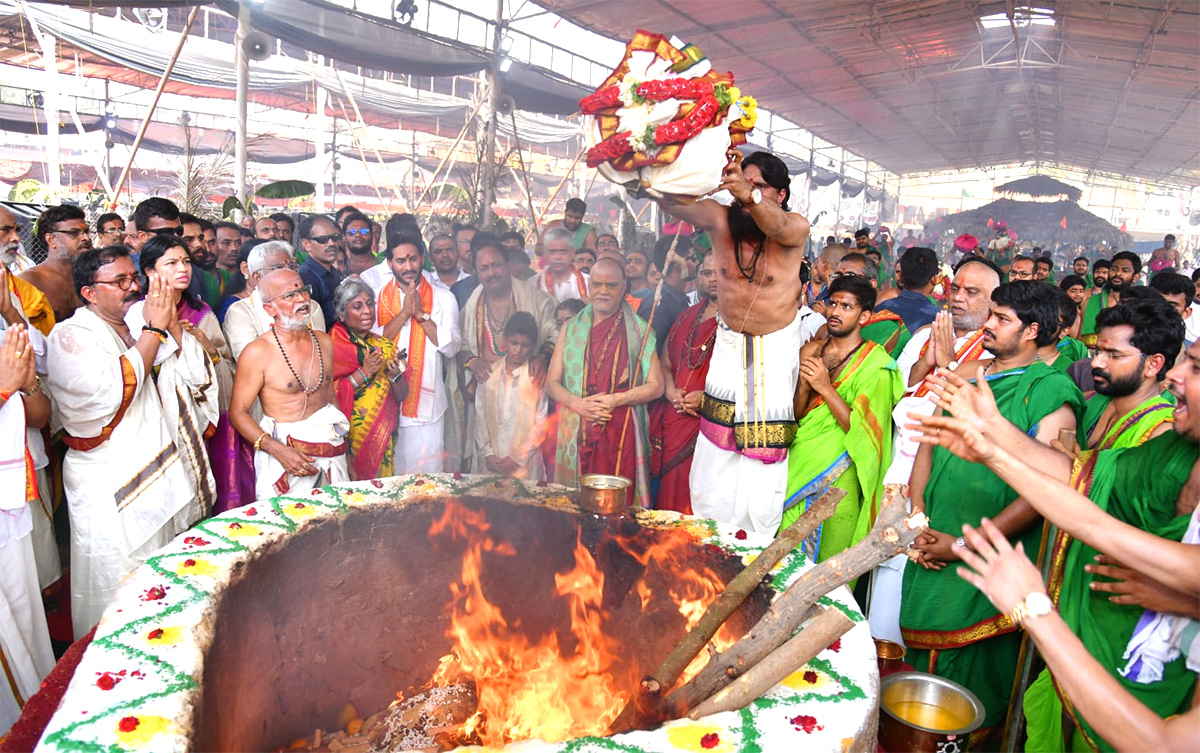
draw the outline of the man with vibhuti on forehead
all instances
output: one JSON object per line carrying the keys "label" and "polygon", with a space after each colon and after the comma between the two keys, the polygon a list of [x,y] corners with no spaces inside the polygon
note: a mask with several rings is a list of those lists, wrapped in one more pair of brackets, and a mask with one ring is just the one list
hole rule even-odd
{"label": "man with vibhuti on forehead", "polygon": [[798,378],[802,324],[796,303],[801,287],[799,272],[809,231],[808,220],[787,210],[791,182],[784,161],[764,151],[745,157],[735,149],[729,149],[720,187],[731,194],[735,202],[726,208],[714,200],[667,197],[660,201],[665,211],[709,233],[718,286],[718,327],[701,410],[701,426],[691,470],[690,483],[693,513],[757,532],[773,534],[782,520],[788,468],[787,453],[797,428],[793,400]]}
{"label": "man with vibhuti on forehead", "polygon": [[[282,494],[303,495],[315,487],[349,480],[345,454],[348,448],[349,420],[336,405],[333,376],[333,340],[324,332],[310,328],[309,317],[317,305],[297,272],[286,268],[267,273],[258,284],[264,310],[274,320],[270,329],[244,348],[238,361],[229,413],[230,419],[240,435],[253,446],[257,497],[264,500]],[[259,422],[249,412],[257,399],[261,405],[263,417]]]}

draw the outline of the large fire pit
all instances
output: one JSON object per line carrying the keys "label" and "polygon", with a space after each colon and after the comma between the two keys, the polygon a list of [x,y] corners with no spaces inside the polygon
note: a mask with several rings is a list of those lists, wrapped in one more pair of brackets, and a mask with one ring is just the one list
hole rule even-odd
{"label": "large fire pit", "polygon": [[[660,729],[600,738],[642,676],[653,669],[744,562],[768,543],[759,537],[666,513],[638,513],[636,522],[613,523],[580,512],[560,489],[478,477],[424,476],[345,485],[305,498],[285,497],[252,505],[204,522],[159,552],[127,579],[109,608],[38,750],[270,750],[338,727],[337,716],[348,703],[365,717],[423,689],[469,680],[479,691],[470,740],[522,749],[575,751],[610,750],[873,749],[878,681],[870,635],[844,588],[825,598],[861,622],[839,642],[745,710],[669,722]],[[734,641],[759,618],[775,592],[762,586],[734,616],[716,642]],[[775,570],[772,585],[782,590],[806,564],[795,552]]]}

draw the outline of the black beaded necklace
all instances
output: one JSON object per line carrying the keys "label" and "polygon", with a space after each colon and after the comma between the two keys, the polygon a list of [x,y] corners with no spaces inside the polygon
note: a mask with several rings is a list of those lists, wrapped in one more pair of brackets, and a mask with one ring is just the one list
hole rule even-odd
{"label": "black beaded necklace", "polygon": [[314,394],[322,387],[325,377],[322,351],[319,340],[311,329],[307,330],[314,346],[315,360],[320,364],[319,371],[319,377],[315,385],[311,388],[306,387],[303,381],[291,362],[289,357],[278,336],[277,330],[272,326],[272,334],[289,369],[297,381],[306,396]]}

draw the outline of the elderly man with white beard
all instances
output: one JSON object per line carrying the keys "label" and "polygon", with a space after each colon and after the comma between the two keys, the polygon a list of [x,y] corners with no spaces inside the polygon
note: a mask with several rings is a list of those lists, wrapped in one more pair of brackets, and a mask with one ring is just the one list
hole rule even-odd
{"label": "elderly man with white beard", "polygon": [[[304,494],[323,484],[349,480],[345,454],[348,448],[349,420],[336,405],[332,374],[333,344],[330,336],[309,326],[309,318],[316,306],[297,272],[283,268],[266,274],[258,284],[264,310],[274,320],[271,328],[244,348],[238,362],[229,412],[233,426],[245,440],[253,445],[257,498],[264,499],[281,494]],[[261,404],[263,419],[257,422],[250,411],[257,399]]]}

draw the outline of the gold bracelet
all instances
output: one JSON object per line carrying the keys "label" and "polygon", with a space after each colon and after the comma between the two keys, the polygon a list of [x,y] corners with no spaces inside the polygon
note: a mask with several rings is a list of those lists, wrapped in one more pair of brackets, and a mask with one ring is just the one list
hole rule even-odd
{"label": "gold bracelet", "polygon": [[20,391],[23,396],[32,396],[41,391],[42,385],[42,381],[40,375],[35,375],[35,383],[33,387],[27,390],[22,388]]}
{"label": "gold bracelet", "polygon": [[260,451],[261,444],[264,438],[266,438],[270,433],[263,431],[256,440],[253,445],[253,450],[256,452]]}

